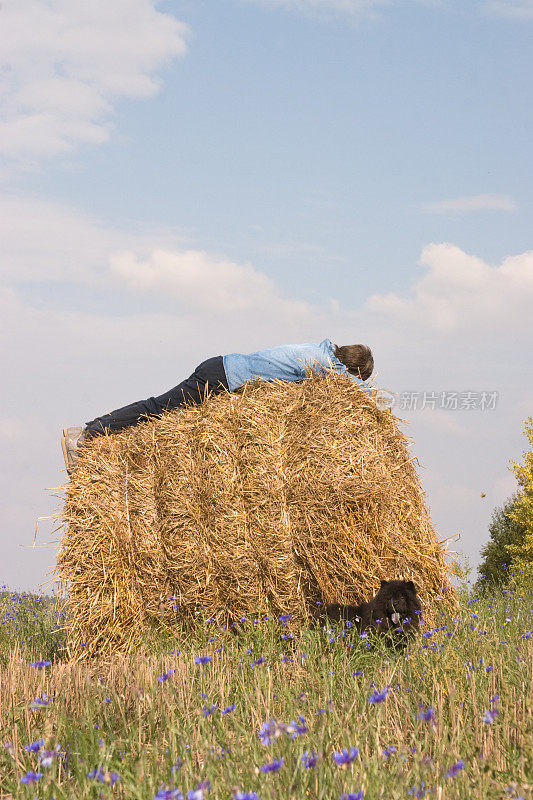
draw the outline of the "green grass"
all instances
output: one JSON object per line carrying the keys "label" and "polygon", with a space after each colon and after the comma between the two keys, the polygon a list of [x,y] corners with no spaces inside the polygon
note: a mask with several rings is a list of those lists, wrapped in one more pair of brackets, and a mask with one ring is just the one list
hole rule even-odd
{"label": "green grass", "polygon": [[[208,779],[212,788],[198,791],[193,798],[232,798],[236,792],[256,793],[261,800],[293,798],[338,799],[344,794],[363,792],[366,800],[424,797],[435,798],[524,798],[532,796],[531,598],[499,590],[495,598],[478,598],[463,592],[461,609],[454,619],[444,617],[436,629],[426,630],[402,654],[387,649],[382,643],[335,629],[335,639],[325,631],[305,629],[290,634],[287,626],[275,620],[243,623],[240,636],[207,623],[181,640],[153,640],[148,652],[106,660],[91,659],[73,664],[62,660],[63,633],[54,600],[40,601],[32,595],[4,594],[0,638],[0,796],[30,798],[152,798],[165,789],[169,798],[186,794]],[[258,736],[262,724],[270,720],[287,725],[294,720],[302,730],[290,732],[278,725],[280,736],[267,746]],[[345,747],[360,750],[350,765],[339,766],[331,756]],[[49,767],[39,767],[39,753],[59,748]],[[303,753],[319,753],[316,765],[306,769],[301,759]],[[261,765],[284,758],[280,770],[263,774]],[[43,773],[38,782],[26,785],[20,781],[31,770]],[[368,702],[373,692],[388,688],[383,703]],[[39,752],[27,752],[26,746],[43,738],[44,743]],[[483,719],[490,710],[499,711],[491,725]],[[35,699],[45,696],[52,702],[35,708]],[[31,667],[36,660],[51,660],[51,666]],[[207,664],[194,663],[200,654],[212,657]],[[419,718],[432,707],[434,718]],[[100,769],[101,780],[87,774]]]}

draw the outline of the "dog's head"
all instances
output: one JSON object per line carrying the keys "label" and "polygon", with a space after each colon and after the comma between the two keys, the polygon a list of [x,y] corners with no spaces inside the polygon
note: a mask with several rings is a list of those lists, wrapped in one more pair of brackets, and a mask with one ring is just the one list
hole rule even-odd
{"label": "dog's head", "polygon": [[421,608],[415,585],[412,580],[382,580],[380,588],[374,600],[376,610],[382,618],[386,616],[389,627],[418,627]]}

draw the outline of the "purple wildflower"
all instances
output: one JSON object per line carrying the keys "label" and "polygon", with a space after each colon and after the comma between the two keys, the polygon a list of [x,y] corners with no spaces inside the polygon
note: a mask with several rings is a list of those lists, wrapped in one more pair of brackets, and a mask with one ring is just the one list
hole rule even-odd
{"label": "purple wildflower", "polygon": [[267,746],[269,745],[278,738],[286,731],[286,727],[284,723],[272,719],[264,723],[263,723],[258,733],[258,735],[263,745]]}
{"label": "purple wildflower", "polygon": [[233,794],[233,800],[260,800],[256,792],[242,792],[238,791]]}
{"label": "purple wildflower", "polygon": [[278,617],[278,620],[284,624],[289,621],[292,617],[292,614],[283,614]]}
{"label": "purple wildflower", "polygon": [[254,662],[253,661],[254,665],[260,665],[266,662],[266,659],[262,656],[258,657]]}
{"label": "purple wildflower", "polygon": [[230,713],[235,709],[236,705],[237,704],[232,704],[234,705],[226,706],[222,711],[221,709],[221,714],[225,715],[226,714]]}
{"label": "purple wildflower", "polygon": [[29,744],[24,747],[25,750],[29,752],[38,752],[44,744],[44,741],[41,737],[41,739]]}
{"label": "purple wildflower", "polygon": [[354,793],[350,793],[341,795],[340,800],[363,800],[364,796],[364,794],[362,790],[358,791],[360,792]]}
{"label": "purple wildflower", "polygon": [[24,775],[20,778],[20,782],[28,785],[29,784],[36,783],[39,779],[43,777],[43,773],[39,772],[35,772],[30,770]]}
{"label": "purple wildflower", "polygon": [[41,697],[35,698],[33,702],[30,706],[31,709],[35,709],[46,706],[53,702],[54,698],[52,697],[49,698],[45,692]]}
{"label": "purple wildflower", "polygon": [[312,768],[316,765],[318,758],[318,753],[312,751],[311,753],[306,751],[301,755],[301,760],[305,768],[308,769]]}
{"label": "purple wildflower", "polygon": [[48,660],[39,660],[41,661],[32,662],[31,661],[30,666],[40,669],[50,666],[52,662]]}
{"label": "purple wildflower", "polygon": [[299,715],[298,718],[300,725],[293,719],[286,727],[286,732],[291,735],[291,739],[294,739],[299,736],[303,735],[308,732],[308,728],[305,725],[305,720],[303,716]]}
{"label": "purple wildflower", "polygon": [[483,719],[484,723],[491,725],[495,720],[495,719],[498,714],[499,713],[497,708],[493,708],[492,710],[487,710],[484,715]]}
{"label": "purple wildflower", "polygon": [[39,760],[42,767],[50,767],[52,764],[55,757],[57,756],[61,749],[61,747],[59,744],[52,750],[44,750],[39,756]]}
{"label": "purple wildflower", "polygon": [[388,690],[386,686],[381,692],[375,691],[372,693],[368,700],[369,704],[378,704],[384,702],[387,696]]}
{"label": "purple wildflower", "polygon": [[424,711],[422,706],[418,716],[417,714],[417,719],[426,722],[431,722],[435,720],[435,710],[433,707],[429,706],[427,710],[428,711]]}
{"label": "purple wildflower", "polygon": [[331,756],[338,766],[344,766],[349,764],[353,762],[357,757],[359,753],[358,748],[352,747],[349,752],[347,748],[345,748],[340,752],[334,752]]}
{"label": "purple wildflower", "polygon": [[154,800],[185,800],[183,795],[177,787],[172,789],[165,787],[161,787],[154,796]]}
{"label": "purple wildflower", "polygon": [[204,800],[206,792],[209,792],[211,788],[211,784],[209,780],[205,780],[204,782],[198,783],[196,789],[190,790],[187,794],[187,800]]}
{"label": "purple wildflower", "polygon": [[171,767],[171,774],[173,774],[176,772],[178,772],[183,762],[179,759],[181,758],[177,757],[175,762],[174,763]]}
{"label": "purple wildflower", "polygon": [[282,767],[284,763],[284,759],[282,757],[278,759],[270,762],[267,762],[259,767],[260,771],[264,773],[276,772]]}
{"label": "purple wildflower", "polygon": [[195,659],[195,663],[198,664],[205,664],[209,663],[212,659],[212,657],[207,655],[203,655],[201,656],[197,656]]}
{"label": "purple wildflower", "polygon": [[212,704],[208,707],[204,706],[202,710],[204,717],[206,717],[210,715],[216,710],[217,706],[216,704]]}
{"label": "purple wildflower", "polygon": [[453,778],[457,776],[460,771],[464,768],[464,764],[463,760],[459,760],[459,761],[452,765],[449,769],[445,776],[447,778]]}
{"label": "purple wildflower", "polygon": [[113,786],[119,779],[120,781],[120,776],[115,772],[104,772],[101,765],[100,767],[94,769],[87,774],[88,779],[94,779],[102,783],[109,783]]}
{"label": "purple wildflower", "polygon": [[167,673],[163,673],[162,675],[158,677],[158,682],[161,683],[165,682],[167,680],[171,677],[174,672],[174,670],[170,669]]}
{"label": "purple wildflower", "polygon": [[419,800],[426,796],[426,785],[424,781],[422,781],[419,788],[415,786],[408,790],[408,794],[413,795]]}

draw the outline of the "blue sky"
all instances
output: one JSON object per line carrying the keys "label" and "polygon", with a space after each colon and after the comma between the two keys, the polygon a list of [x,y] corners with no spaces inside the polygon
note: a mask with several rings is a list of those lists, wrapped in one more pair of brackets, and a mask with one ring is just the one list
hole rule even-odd
{"label": "blue sky", "polygon": [[96,0],[88,7],[79,0],[6,0],[2,7],[0,153],[1,218],[0,309],[5,349],[1,365],[8,378],[0,426],[4,527],[0,540],[1,579],[17,588],[35,588],[54,559],[50,522],[39,523],[38,549],[31,548],[36,516],[49,514],[57,504],[43,489],[65,481],[58,441],[60,428],[176,384],[202,359],[219,352],[246,351],[290,341],[363,341],[375,349],[378,383],[397,391],[499,391],[495,411],[403,410],[439,534],[463,533],[457,547],[475,563],[492,511],[516,487],[507,466],[525,447],[521,423],[532,411],[530,310],[533,294],[531,154],[533,1],[457,2],[326,0],[213,0],[154,3],[150,0]]}

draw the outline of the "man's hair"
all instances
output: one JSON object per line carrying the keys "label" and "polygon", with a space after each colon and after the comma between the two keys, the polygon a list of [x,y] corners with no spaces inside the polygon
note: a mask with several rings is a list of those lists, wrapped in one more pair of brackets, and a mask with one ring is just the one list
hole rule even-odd
{"label": "man's hair", "polygon": [[349,372],[365,380],[371,376],[374,368],[374,361],[372,353],[369,347],[361,344],[343,346],[339,347],[335,345],[334,355],[338,359],[348,368]]}

